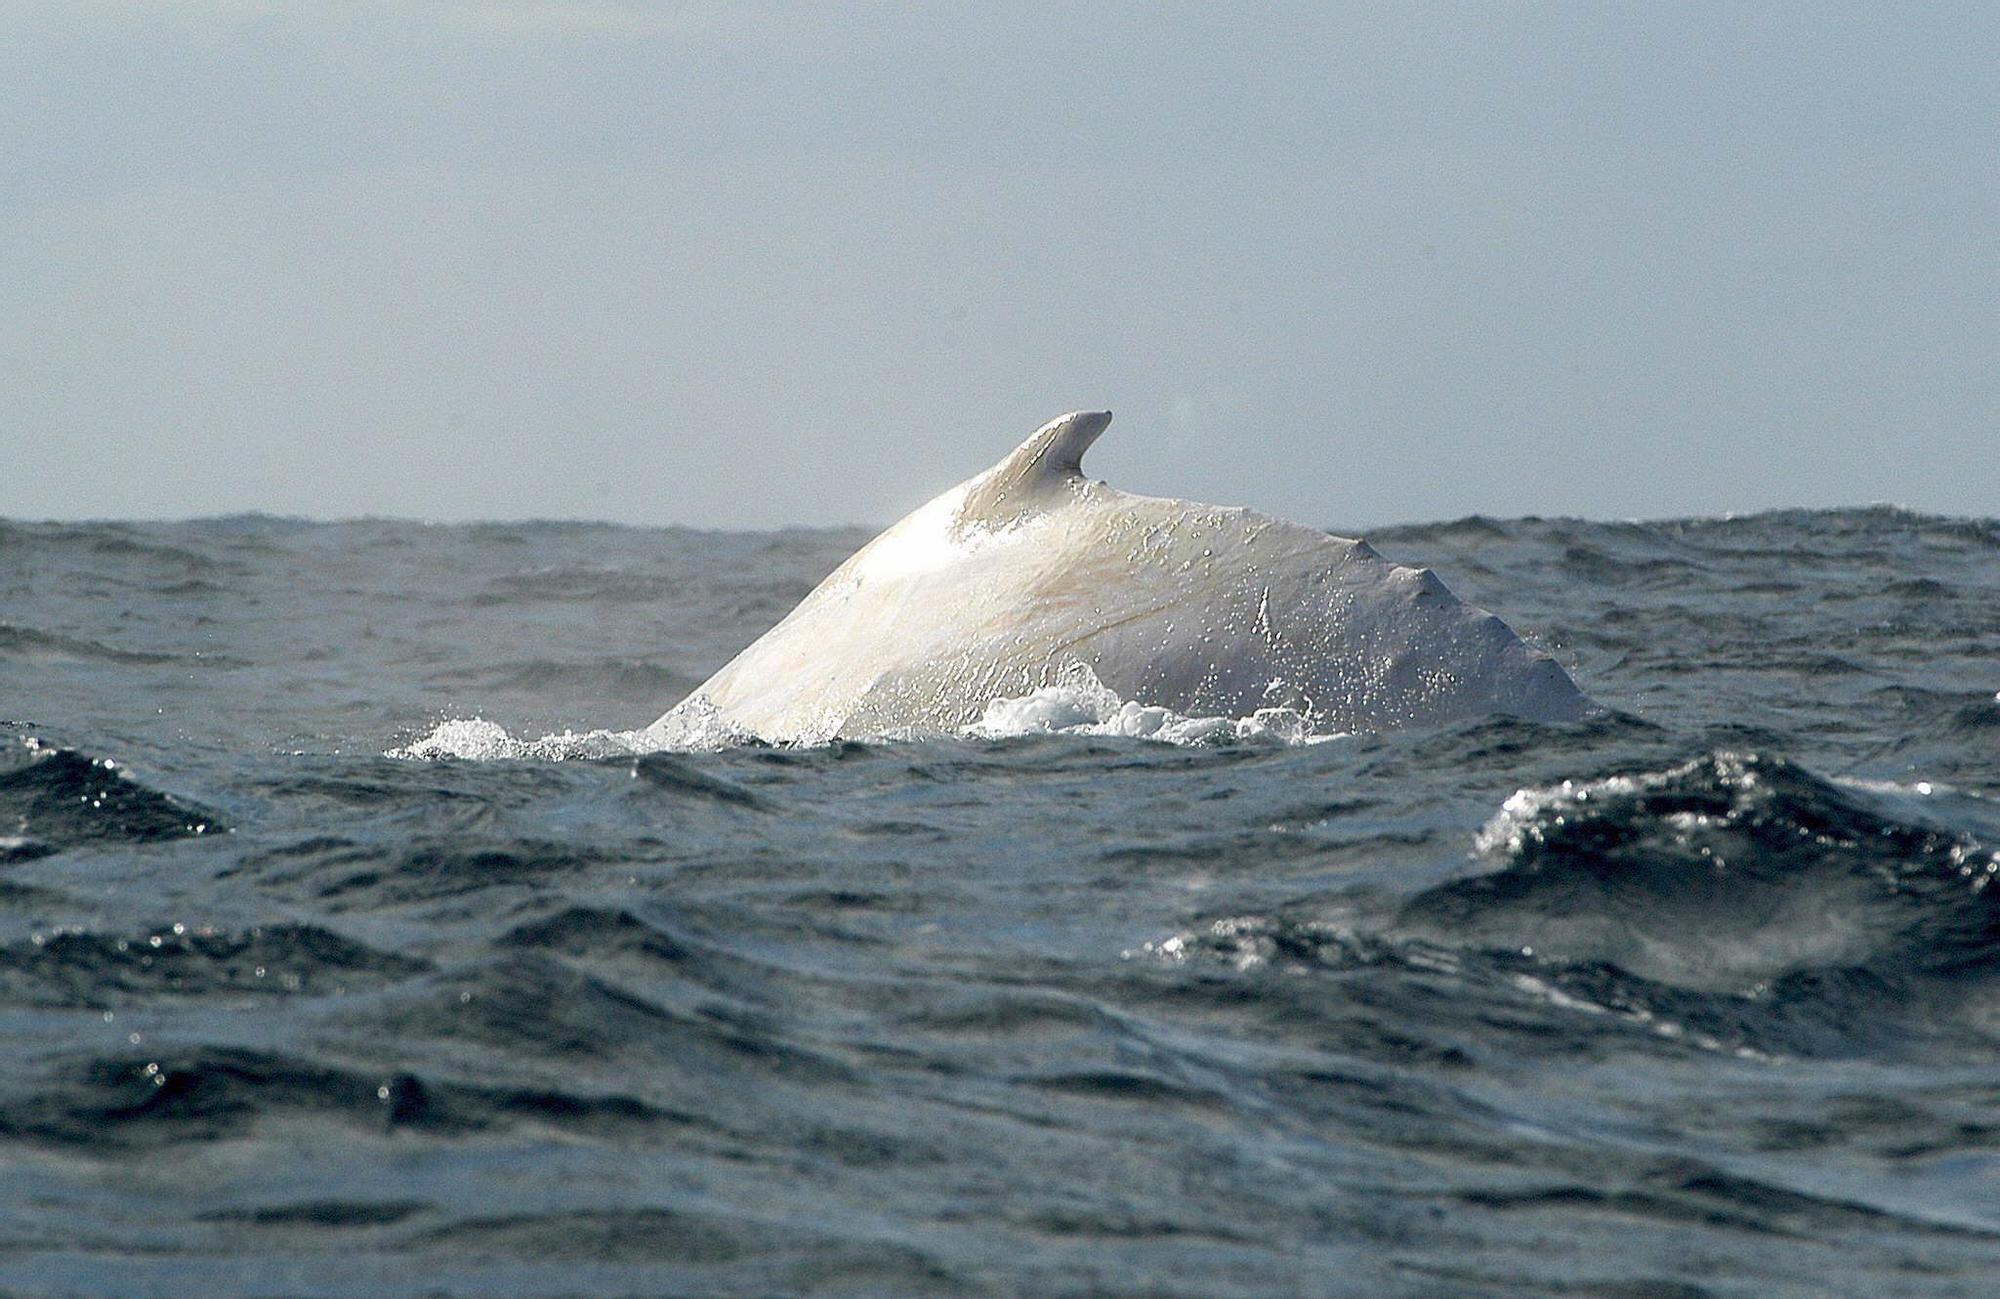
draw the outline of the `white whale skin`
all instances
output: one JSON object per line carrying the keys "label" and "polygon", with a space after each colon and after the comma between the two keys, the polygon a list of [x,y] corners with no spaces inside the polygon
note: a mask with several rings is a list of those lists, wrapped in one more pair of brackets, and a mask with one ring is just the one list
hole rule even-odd
{"label": "white whale skin", "polygon": [[1317,733],[1380,731],[1498,712],[1551,722],[1577,720],[1595,707],[1554,660],[1529,648],[1497,617],[1459,601],[1430,570],[1393,565],[1368,546],[1250,510],[1128,494],[1083,477],[1080,457],[1110,421],[1110,412],[1074,412],[1047,423],[1001,462],[918,508],[857,551],[786,616],[654,724],[697,709],[768,741],[815,743],[839,737],[950,734],[979,719],[988,701],[1027,694],[1086,667],[1117,696],[1193,716],[1246,717],[1267,706],[1295,708]]}

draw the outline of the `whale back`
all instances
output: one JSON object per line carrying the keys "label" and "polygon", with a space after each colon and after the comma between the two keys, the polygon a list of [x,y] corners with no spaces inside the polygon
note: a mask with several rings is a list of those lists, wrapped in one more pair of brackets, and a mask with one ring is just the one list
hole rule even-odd
{"label": "whale back", "polygon": [[928,502],[852,555],[784,619],[692,693],[734,724],[771,740],[817,741],[840,736],[948,733],[979,719],[987,702],[1053,684],[1082,665],[1119,696],[1191,715],[1245,716],[1271,705],[1296,709],[1320,732],[1380,730],[1498,711],[1555,721],[1578,718],[1590,705],[1556,663],[1526,647],[1497,617],[1458,601],[1432,572],[1392,565],[1366,545],[1248,510],[1126,494],[1081,476],[1081,454],[1109,422],[1109,413],[1081,413],[1049,423],[993,468]]}

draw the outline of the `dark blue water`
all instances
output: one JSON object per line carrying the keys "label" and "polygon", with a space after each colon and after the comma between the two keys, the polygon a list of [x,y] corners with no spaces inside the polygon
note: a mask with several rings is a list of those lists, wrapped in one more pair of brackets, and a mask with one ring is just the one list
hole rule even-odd
{"label": "dark blue water", "polygon": [[[1372,535],[1390,558],[1423,563],[1559,657],[1610,712],[1575,728],[1494,719],[1421,734],[1194,746],[1082,736],[636,754],[558,733],[641,727],[776,618],[865,536],[851,532],[717,534],[564,524],[469,526],[228,519],[174,525],[0,524],[0,1291],[20,1295],[720,1295],[1991,1296],[2000,1290],[2000,574],[2000,524],[1876,509],[1653,524],[1473,519]],[[491,761],[383,756],[477,716],[506,731]]]}

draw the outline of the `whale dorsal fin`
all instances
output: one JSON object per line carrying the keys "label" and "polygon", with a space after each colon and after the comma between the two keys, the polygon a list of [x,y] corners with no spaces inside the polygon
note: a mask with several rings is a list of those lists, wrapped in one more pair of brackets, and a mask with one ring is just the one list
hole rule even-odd
{"label": "whale dorsal fin", "polygon": [[1110,423],[1111,411],[1080,411],[1063,415],[1042,426],[1012,453],[977,479],[960,510],[960,520],[999,524],[1010,522],[1044,502],[1049,496],[1081,477],[1081,457]]}

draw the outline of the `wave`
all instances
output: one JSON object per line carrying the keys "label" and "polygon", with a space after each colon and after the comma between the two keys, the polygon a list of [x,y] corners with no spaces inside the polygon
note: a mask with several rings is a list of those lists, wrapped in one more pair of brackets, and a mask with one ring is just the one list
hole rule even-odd
{"label": "wave", "polygon": [[0,1092],[0,1134],[51,1146],[100,1151],[184,1150],[190,1144],[244,1135],[259,1121],[310,1115],[361,1131],[412,1129],[448,1134],[532,1126],[579,1138],[626,1139],[651,1127],[675,1125],[682,1117],[621,1093],[596,1094],[460,1082],[270,1050],[222,1045],[165,1047],[147,1054],[83,1055],[61,1061],[33,1090]]}
{"label": "wave", "polygon": [[30,736],[9,758],[0,759],[0,824],[12,823],[18,833],[0,841],[0,857],[23,858],[78,845],[106,843],[141,843],[227,832],[230,827],[212,810],[151,788],[130,777],[117,761],[49,745]]}
{"label": "wave", "polygon": [[[1315,998],[1348,1039],[1364,1038],[1371,1014],[1428,1026],[1426,1038],[1383,1042],[1383,1055],[1432,1054],[1519,1031],[1535,1052],[1602,1053],[1610,1033],[1650,1049],[1793,1058],[1892,1057],[1935,1050],[1989,1057],[2000,1027],[1991,996],[2000,968],[2000,853],[1994,848],[1992,802],[1930,781],[1910,784],[1832,780],[1779,757],[1720,750],[1667,769],[1518,790],[1477,834],[1472,855],[1480,870],[1397,900],[1342,896],[1331,906],[1223,916],[1123,953],[1140,967],[1206,964],[1258,982],[1258,998]],[[1325,982],[1367,988],[1369,1002],[1352,1007]],[[1307,976],[1305,994],[1290,994],[1263,976]],[[1217,997],[1250,996],[1238,983]]]}
{"label": "wave", "polygon": [[[1955,796],[1928,782],[1909,787],[1829,780],[1783,758],[1719,751],[1668,770],[1517,791],[1479,833],[1474,853],[1495,870],[1434,889],[1411,904],[1405,919],[1429,931],[1567,960],[1607,962],[1656,981],[1700,990],[1749,992],[1801,971],[1865,968],[1890,978],[2000,971],[2000,852],[1930,808]],[[1976,815],[1976,800],[1956,795],[1964,816]]]}
{"label": "wave", "polygon": [[541,658],[453,667],[430,674],[428,680],[433,684],[539,692],[562,691],[600,691],[619,697],[657,698],[687,691],[700,680],[673,666],[638,657],[622,656],[580,660]]}
{"label": "wave", "polygon": [[12,1001],[33,1005],[96,1009],[130,1004],[134,999],[293,995],[381,986],[429,968],[425,962],[378,951],[316,925],[283,924],[230,932],[176,923],[145,933],[123,935],[68,929],[33,934],[29,941],[0,945],[0,987]]}
{"label": "wave", "polygon": [[125,650],[84,638],[43,631],[10,623],[0,622],[0,660],[13,660],[33,664],[56,662],[101,662],[125,665],[159,665],[182,661],[184,656],[158,652]]}

